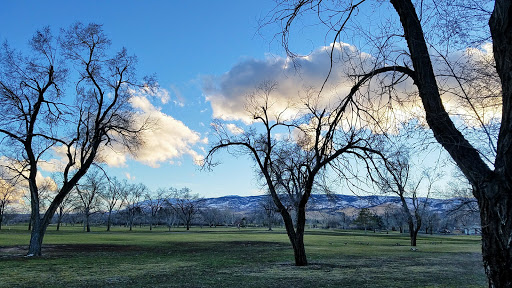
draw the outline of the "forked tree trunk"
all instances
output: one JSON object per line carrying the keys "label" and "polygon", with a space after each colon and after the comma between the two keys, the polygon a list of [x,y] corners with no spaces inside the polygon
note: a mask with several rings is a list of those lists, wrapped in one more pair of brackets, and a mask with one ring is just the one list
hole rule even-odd
{"label": "forked tree trunk", "polygon": [[295,266],[307,266],[308,264],[304,243],[305,216],[305,208],[299,208],[297,212],[297,218],[295,228],[293,222],[289,213],[285,210],[280,212],[284,221],[287,234],[292,245],[294,252]]}
{"label": "forked tree trunk", "polygon": [[[478,198],[480,212],[482,231],[482,253],[484,266],[489,282],[489,287],[512,287],[512,205],[512,192],[509,188],[507,193],[503,193],[505,188],[498,185],[489,185],[486,189],[494,189],[493,193],[489,191],[484,191],[487,193],[478,193],[481,191],[476,191],[475,195],[484,195]],[[496,195],[493,198],[485,196],[487,195]]]}

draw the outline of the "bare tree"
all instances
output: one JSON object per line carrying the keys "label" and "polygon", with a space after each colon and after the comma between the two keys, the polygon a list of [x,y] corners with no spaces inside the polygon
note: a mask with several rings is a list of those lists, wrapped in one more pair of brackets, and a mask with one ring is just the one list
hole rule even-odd
{"label": "bare tree", "polygon": [[[0,111],[3,117],[0,121],[0,132],[4,136],[3,147],[10,147],[9,153],[4,154],[14,163],[9,167],[16,171],[27,181],[30,192],[32,222],[33,226],[28,252],[28,256],[39,256],[46,229],[59,206],[66,196],[86,173],[92,164],[101,160],[98,156],[103,145],[112,145],[116,143],[133,150],[141,143],[141,126],[136,126],[137,121],[133,121],[133,108],[128,104],[133,91],[145,85],[138,83],[134,72],[136,58],[128,53],[124,48],[112,56],[107,55],[110,51],[110,41],[104,33],[101,25],[93,24],[85,25],[77,23],[62,31],[58,39],[54,38],[49,28],[37,31],[30,42],[31,54],[27,58],[5,44],[1,52],[0,61]],[[41,211],[37,178],[40,161],[58,157],[58,153],[64,156],[61,170],[63,183],[45,212]],[[74,81],[68,95],[64,89],[67,85],[67,81]]]}
{"label": "bare tree", "polygon": [[112,222],[112,213],[115,209],[119,210],[123,205],[125,200],[126,190],[129,184],[125,181],[121,182],[115,177],[111,179],[110,178],[108,186],[101,192],[101,197],[103,198],[106,205],[108,215],[107,218],[107,231],[110,231],[111,226]]}
{"label": "bare tree", "polygon": [[76,185],[77,196],[77,204],[76,209],[83,214],[83,219],[84,231],[90,232],[90,215],[97,213],[102,205],[101,193],[107,188],[106,177],[102,170],[96,169],[92,171],[87,174],[80,183]]}
{"label": "bare tree", "polygon": [[75,201],[73,199],[75,195],[74,196],[72,192],[68,193],[59,206],[57,212],[57,225],[56,230],[59,231],[65,216],[69,214],[75,207],[73,205]]}
{"label": "bare tree", "polygon": [[132,231],[135,217],[138,214],[142,213],[141,205],[141,201],[143,196],[148,189],[144,184],[140,183],[141,184],[134,184],[130,185],[126,191],[125,199],[128,216],[129,231]]}
{"label": "bare tree", "polygon": [[160,211],[163,207],[164,204],[167,199],[168,195],[168,191],[166,189],[160,188],[155,192],[157,193],[151,193],[153,192],[149,191],[144,195],[144,197],[146,201],[146,205],[149,209],[150,215],[150,231],[152,230],[153,226],[157,223],[157,219],[159,215]]}
{"label": "bare tree", "polygon": [[265,221],[267,225],[269,231],[272,231],[272,226],[275,221],[275,217],[277,212],[278,212],[271,195],[265,195],[259,204],[264,211],[265,219]]}
{"label": "bare tree", "polygon": [[[374,171],[374,182],[379,189],[384,193],[392,193],[399,196],[404,215],[407,220],[410,236],[411,246],[416,246],[417,242],[417,235],[421,228],[424,217],[427,210],[434,182],[439,178],[425,172],[419,179],[414,179],[414,167],[412,167],[408,147],[399,147],[389,155],[384,157]],[[427,183],[427,187],[422,188],[421,186],[426,179]],[[420,190],[424,190],[425,194],[421,197]]]}
{"label": "bare tree", "polygon": [[180,189],[170,188],[171,192],[168,204],[176,213],[183,223],[186,228],[186,230],[190,230],[191,225],[194,218],[200,211],[202,198],[197,194],[192,194],[190,188],[184,188]]}
{"label": "bare tree", "polygon": [[213,207],[206,207],[202,209],[201,208],[200,213],[206,224],[210,227],[216,227],[219,225],[224,224],[225,213],[221,210],[217,208]]}
{"label": "bare tree", "polygon": [[[308,265],[304,245],[304,237],[306,218],[306,206],[314,188],[325,188],[321,181],[326,170],[341,155],[356,155],[374,152],[370,148],[368,134],[362,129],[357,129],[353,126],[347,130],[340,129],[342,119],[346,112],[353,108],[352,92],[344,98],[336,109],[320,108],[320,98],[311,90],[307,90],[302,105],[289,103],[282,109],[274,109],[279,104],[271,95],[277,83],[265,82],[253,94],[248,96],[247,105],[248,116],[261,128],[260,133],[254,127],[240,135],[232,135],[220,122],[214,126],[218,140],[211,148],[205,160],[206,168],[215,165],[212,159],[213,155],[223,148],[236,155],[248,153],[254,161],[258,172],[284,222],[288,236],[294,251],[295,263],[298,267]],[[283,137],[283,130],[289,134]],[[337,172],[343,172],[340,165]],[[278,132],[282,135],[276,138]]]}
{"label": "bare tree", "polygon": [[[389,0],[390,6],[381,1],[335,1],[308,0],[304,1],[281,2],[273,19],[283,24],[282,29],[283,42],[288,51],[290,29],[306,11],[318,16],[323,24],[334,34],[333,38],[334,42],[342,41],[344,36],[349,36],[350,31],[363,31],[355,20],[363,6],[374,4],[392,8],[396,14],[390,14],[390,21],[377,21],[377,25],[382,23],[381,34],[376,35],[374,30],[363,35],[375,36],[365,43],[367,47],[373,47],[377,53],[386,47],[394,53],[382,53],[370,74],[375,77],[384,73],[393,73],[398,79],[404,76],[412,78],[426,115],[426,120],[436,139],[449,154],[473,187],[473,193],[479,204],[482,227],[483,264],[489,281],[489,287],[512,287],[512,246],[510,240],[512,233],[512,191],[512,160],[509,156],[512,144],[512,100],[512,39],[510,30],[512,19],[509,12],[512,6],[512,2],[505,0],[495,0],[493,8],[488,6],[486,1],[448,1],[444,7],[439,6],[437,1],[419,1],[416,6],[412,0]],[[440,50],[449,51],[451,47],[460,47],[460,43],[475,43],[483,39],[492,39],[495,74],[499,77],[497,93],[500,97],[501,115],[497,137],[493,137],[492,131],[481,128],[489,137],[479,140],[475,146],[463,135],[464,127],[457,127],[451,118],[441,98],[444,91],[440,85],[443,81],[442,75],[436,74],[433,63],[433,58],[441,55]],[[485,152],[477,149],[484,142],[490,142],[494,156],[489,157]],[[463,98],[471,108],[474,102],[463,92]],[[433,35],[439,40],[437,48],[431,41]],[[489,95],[480,91],[476,97],[487,98]],[[456,81],[462,79],[452,72],[450,77]],[[440,21],[440,16],[450,17],[450,21]],[[483,29],[488,18],[489,30]],[[331,70],[335,63],[331,61]],[[404,51],[401,47],[408,47]]]}
{"label": "bare tree", "polygon": [[5,171],[1,171],[0,174],[0,231],[4,220],[4,215],[8,206],[12,204],[21,199],[22,193],[17,186],[16,178],[9,177]]}

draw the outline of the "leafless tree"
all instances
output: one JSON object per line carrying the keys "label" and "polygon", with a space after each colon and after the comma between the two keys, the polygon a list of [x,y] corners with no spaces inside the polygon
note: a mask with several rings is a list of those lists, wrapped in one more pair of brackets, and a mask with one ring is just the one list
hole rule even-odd
{"label": "leafless tree", "polygon": [[[347,111],[353,109],[352,92],[341,100],[341,104],[335,109],[321,108],[319,96],[311,90],[307,90],[301,105],[290,103],[283,108],[276,111],[277,101],[271,95],[277,84],[272,82],[264,82],[256,91],[247,98],[247,114],[256,122],[249,130],[240,135],[233,135],[219,122],[214,126],[218,141],[211,148],[205,160],[205,167],[214,167],[213,155],[223,148],[236,155],[247,154],[255,161],[257,171],[270,194],[278,211],[282,217],[294,251],[295,263],[298,267],[308,265],[303,241],[306,221],[306,206],[314,188],[322,188],[322,177],[329,166],[343,154],[360,156],[371,152],[368,135],[363,129],[350,128],[346,131],[341,128],[341,120]],[[288,131],[287,135],[283,137],[283,131]],[[276,138],[278,132],[282,135]]]}
{"label": "leafless tree", "polygon": [[82,179],[81,183],[77,184],[75,188],[78,196],[77,199],[76,210],[81,212],[84,218],[83,223],[84,227],[84,231],[90,232],[90,216],[98,212],[102,205],[102,201],[101,194],[107,187],[107,180],[103,170],[96,169],[90,172]]}
{"label": "leafless tree", "polygon": [[178,217],[183,223],[186,228],[186,230],[190,230],[191,225],[194,218],[200,211],[202,199],[198,194],[192,194],[190,188],[184,188],[180,189],[170,188],[171,191],[168,203],[167,203],[176,213]]}
{"label": "leafless tree", "polygon": [[272,226],[275,221],[275,217],[277,212],[278,212],[271,195],[265,195],[259,204],[264,211],[265,219],[265,221],[267,225],[269,231],[272,231]]}
{"label": "leafless tree", "polygon": [[[432,170],[423,172],[419,179],[414,179],[414,173],[415,167],[412,166],[410,159],[410,153],[408,147],[399,146],[396,150],[392,151],[390,155],[386,155],[379,163],[374,171],[374,182],[382,193],[392,193],[399,196],[404,215],[407,220],[410,236],[411,246],[416,246],[417,242],[417,235],[423,224],[422,222],[426,213],[434,184],[440,177],[432,175]],[[427,181],[426,187],[422,187],[423,182]],[[420,195],[421,190],[424,190],[424,195]]]}
{"label": "leafless tree", "polygon": [[202,209],[201,209],[200,213],[206,224],[210,227],[217,227],[217,226],[225,223],[225,215],[224,211],[214,207],[206,207]]}
{"label": "leafless tree", "polygon": [[148,189],[144,184],[140,183],[141,184],[135,184],[129,185],[126,191],[125,199],[128,218],[129,230],[132,231],[135,217],[138,214],[142,213],[141,204],[142,199]]}
{"label": "leafless tree", "polygon": [[[397,78],[410,77],[413,81],[425,112],[426,120],[436,139],[448,153],[472,185],[474,195],[478,202],[482,225],[483,264],[489,281],[489,287],[512,287],[512,246],[510,240],[512,233],[512,192],[512,159],[509,155],[512,143],[512,100],[512,52],[511,21],[510,12],[512,3],[506,0],[496,0],[493,7],[490,1],[448,1],[441,4],[437,1],[430,1],[392,0],[388,3],[381,1],[342,1],[303,0],[290,2],[280,1],[271,20],[282,23],[282,40],[288,51],[290,32],[301,16],[308,13],[316,15],[332,34],[334,42],[343,41],[345,36],[349,37],[352,30],[368,37],[364,45],[383,56],[378,58],[370,74],[374,78],[390,72]],[[452,47],[460,48],[464,44],[481,43],[482,38],[492,40],[494,61],[491,61],[494,68],[499,90],[490,92],[497,94],[501,113],[499,129],[495,129],[497,136],[492,136],[492,131],[481,128],[488,137],[479,140],[473,145],[464,134],[464,128],[456,125],[450,116],[441,98],[445,91],[443,87],[443,76],[436,72],[433,64],[437,57],[447,59],[445,51],[450,51]],[[361,22],[356,21],[363,7],[379,6],[390,10],[389,17],[386,21],[379,21],[370,15],[368,23],[378,29],[361,29]],[[493,157],[478,149],[485,141],[494,147]],[[460,88],[464,88],[463,83],[457,80],[457,70],[448,68],[449,76],[456,81]],[[473,102],[468,93],[461,92],[462,98],[471,109]],[[490,98],[494,96],[479,91],[475,98]],[[331,69],[336,63],[331,60]]]}
{"label": "leafless tree", "polygon": [[74,205],[74,200],[73,198],[77,195],[75,195],[71,192],[72,193],[68,193],[59,206],[57,212],[57,225],[56,230],[59,231],[65,216],[69,214],[74,208],[73,203]]}
{"label": "leafless tree", "polygon": [[[95,162],[101,161],[99,152],[103,146],[117,143],[133,151],[142,142],[140,130],[145,128],[132,118],[134,114],[129,102],[132,92],[143,86],[135,76],[136,57],[129,55],[125,47],[110,57],[110,41],[104,33],[101,25],[77,23],[62,31],[58,38],[54,38],[49,28],[45,28],[36,32],[30,43],[31,55],[24,56],[7,45],[3,45],[0,57],[0,112],[3,116],[0,122],[0,132],[3,136],[2,147],[10,147],[5,155],[14,163],[8,167],[19,173],[26,181],[30,190],[31,210],[33,227],[27,256],[41,256],[41,246],[46,229],[59,206],[68,193],[72,190]],[[36,178],[41,161],[59,157],[63,155],[61,171],[63,182],[46,211],[41,211],[38,186]]]}
{"label": "leafless tree", "polygon": [[149,209],[150,215],[150,230],[152,230],[153,226],[157,221],[160,211],[163,207],[166,200],[169,195],[167,190],[162,188],[160,188],[155,192],[157,193],[151,193],[153,192],[149,191],[144,195],[144,197],[146,201],[146,205]]}
{"label": "leafless tree", "polygon": [[4,219],[4,215],[8,206],[20,200],[22,196],[22,192],[17,186],[17,179],[10,176],[4,171],[0,171],[0,229],[1,231],[3,221]]}
{"label": "leafless tree", "polygon": [[117,212],[123,205],[125,200],[126,190],[129,184],[125,181],[119,181],[116,177],[112,177],[114,178],[108,179],[108,183],[107,188],[100,192],[106,206],[108,215],[107,218],[107,231],[110,231],[112,222],[112,212],[117,209]]}

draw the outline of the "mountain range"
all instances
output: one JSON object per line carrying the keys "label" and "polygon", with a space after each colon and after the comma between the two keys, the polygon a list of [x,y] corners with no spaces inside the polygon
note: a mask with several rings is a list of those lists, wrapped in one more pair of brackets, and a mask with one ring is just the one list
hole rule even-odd
{"label": "mountain range", "polygon": [[[401,204],[399,196],[378,196],[376,195],[366,196],[346,195],[338,194],[333,195],[319,194],[311,196],[307,206],[308,211],[320,211],[324,212],[347,211],[357,211],[363,208],[370,208],[379,214],[379,211],[383,211],[385,207],[393,206],[400,207]],[[215,198],[207,198],[203,199],[203,206],[207,207],[230,210],[234,212],[249,213],[262,209],[262,204],[268,196],[264,195],[256,196],[239,196],[234,195]],[[428,200],[429,209],[433,212],[445,212],[461,204],[463,200],[458,198],[442,199],[429,198],[431,199],[420,198],[421,203]],[[411,200],[408,201],[410,205]]]}

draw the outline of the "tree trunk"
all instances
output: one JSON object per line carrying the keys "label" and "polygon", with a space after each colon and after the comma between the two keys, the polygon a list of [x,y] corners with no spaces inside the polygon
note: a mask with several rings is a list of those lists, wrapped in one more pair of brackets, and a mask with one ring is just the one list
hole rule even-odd
{"label": "tree trunk", "polygon": [[107,220],[107,230],[106,230],[107,232],[110,231],[111,227],[111,211],[109,211],[109,214]]}
{"label": "tree trunk", "polygon": [[42,244],[43,239],[46,229],[45,229],[43,221],[38,217],[37,218],[32,221],[31,220],[32,225],[30,242],[29,245],[29,249],[27,255],[29,257],[33,257],[33,256],[37,257],[41,256]]}
{"label": "tree trunk", "polygon": [[[478,199],[480,211],[482,230],[482,253],[484,266],[489,282],[489,287],[512,287],[512,245],[511,241],[512,233],[512,192],[508,188],[508,193],[504,193],[505,188],[495,184],[496,185],[489,185],[486,189],[493,189],[494,194],[490,191],[486,191],[485,195],[476,191],[475,195],[481,195]],[[496,195],[493,197],[488,197],[488,195]]]}
{"label": "tree trunk", "polygon": [[294,251],[295,266],[307,266],[308,264],[304,243],[305,214],[305,208],[299,208],[297,212],[296,230],[294,227],[293,222],[290,215],[286,210],[281,212],[285,225],[286,230]]}
{"label": "tree trunk", "polygon": [[414,224],[409,224],[409,228],[410,240],[411,246],[415,247],[416,245],[417,247],[417,237],[419,229],[415,229]]}

